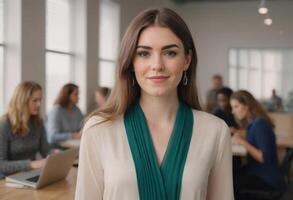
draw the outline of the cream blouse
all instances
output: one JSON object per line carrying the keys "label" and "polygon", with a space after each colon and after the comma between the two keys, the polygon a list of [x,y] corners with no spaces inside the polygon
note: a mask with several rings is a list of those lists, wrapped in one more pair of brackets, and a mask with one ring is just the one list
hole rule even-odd
{"label": "cream blouse", "polygon": [[[80,149],[78,173],[75,200],[138,200],[139,198],[135,167],[125,131],[123,116],[113,122],[106,122],[96,125],[101,119],[98,117],[92,117],[86,124],[83,130]],[[224,121],[210,114],[201,111],[193,110],[194,120],[193,134],[191,140],[183,175],[180,199],[185,200],[233,200],[232,167],[232,157],[229,130]]]}

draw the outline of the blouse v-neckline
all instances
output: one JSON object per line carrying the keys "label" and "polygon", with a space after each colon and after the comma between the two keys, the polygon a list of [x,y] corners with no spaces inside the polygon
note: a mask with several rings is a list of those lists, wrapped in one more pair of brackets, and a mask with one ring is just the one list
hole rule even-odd
{"label": "blouse v-neckline", "polygon": [[168,140],[167,145],[163,154],[163,158],[161,162],[159,161],[158,156],[156,152],[154,143],[152,137],[150,129],[148,125],[147,120],[142,109],[140,105],[138,103],[139,114],[140,112],[142,119],[143,117],[143,124],[146,131],[147,129],[146,141],[150,147],[151,153],[156,161],[157,166],[161,169],[165,160],[169,153],[169,149],[171,144],[170,144],[173,139],[174,135],[174,130],[177,118],[178,118],[178,113],[179,107],[178,105],[178,110],[176,111],[176,115],[175,120],[173,126],[171,130],[171,133]]}
{"label": "blouse v-neckline", "polygon": [[159,164],[154,146],[145,116],[142,109],[138,103],[127,111],[124,117],[125,128],[136,170],[140,197],[141,200],[158,199],[166,200],[179,199],[183,172],[191,138],[193,126],[193,114],[190,108],[185,103],[180,102],[176,115],[175,121],[161,164]]}

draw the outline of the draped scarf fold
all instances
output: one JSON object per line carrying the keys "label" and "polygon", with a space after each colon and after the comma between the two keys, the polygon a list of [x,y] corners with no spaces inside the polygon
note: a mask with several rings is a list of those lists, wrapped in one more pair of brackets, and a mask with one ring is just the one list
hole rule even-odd
{"label": "draped scarf fold", "polygon": [[192,135],[193,125],[194,122],[191,108],[181,101],[178,108],[174,125],[168,144],[161,166],[159,165],[154,147],[145,116],[139,104],[138,103],[128,109],[124,116],[124,123],[129,144],[135,166],[140,200],[179,200],[180,196],[183,172],[187,156]]}

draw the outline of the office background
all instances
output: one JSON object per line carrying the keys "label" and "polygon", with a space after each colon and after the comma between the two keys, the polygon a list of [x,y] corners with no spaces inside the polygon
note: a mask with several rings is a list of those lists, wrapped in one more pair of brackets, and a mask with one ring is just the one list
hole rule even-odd
{"label": "office background", "polygon": [[205,1],[153,0],[29,0],[0,0],[0,7],[0,97],[0,112],[3,113],[13,90],[20,81],[27,80],[32,80],[41,84],[44,90],[43,107],[43,114],[50,109],[58,91],[63,84],[70,81],[80,85],[80,106],[84,114],[88,112],[94,100],[93,95],[96,85],[112,87],[115,79],[114,71],[120,40],[130,20],[139,12],[148,7],[169,7],[178,12],[186,21],[194,37],[198,55],[198,67],[197,82],[201,100],[204,104],[206,91],[211,87],[210,80],[213,74],[219,73],[223,76],[225,84],[235,89],[247,89],[260,99],[268,98],[273,87],[286,100],[290,101],[290,93],[293,89],[293,59],[293,28],[292,24],[293,14],[293,0],[270,0],[266,1],[270,16],[274,22],[269,26],[264,24],[264,17],[257,12],[260,1],[254,0],[231,1],[226,0],[216,1],[209,0]]}

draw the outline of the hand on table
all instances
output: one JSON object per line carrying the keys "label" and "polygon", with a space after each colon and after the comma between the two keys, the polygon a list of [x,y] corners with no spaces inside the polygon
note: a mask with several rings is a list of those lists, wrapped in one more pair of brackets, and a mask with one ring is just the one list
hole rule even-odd
{"label": "hand on table", "polygon": [[72,139],[81,139],[81,133],[80,132],[76,132],[72,134]]}
{"label": "hand on table", "polygon": [[246,141],[246,140],[242,135],[241,133],[237,132],[235,133],[234,134],[232,138],[233,142],[233,143],[237,144],[244,145],[244,144]]}
{"label": "hand on table", "polygon": [[32,169],[38,169],[44,167],[45,163],[46,163],[46,159],[42,159],[38,160],[35,160],[30,162],[30,165]]}

